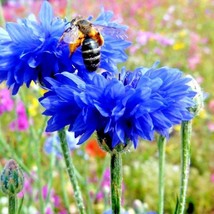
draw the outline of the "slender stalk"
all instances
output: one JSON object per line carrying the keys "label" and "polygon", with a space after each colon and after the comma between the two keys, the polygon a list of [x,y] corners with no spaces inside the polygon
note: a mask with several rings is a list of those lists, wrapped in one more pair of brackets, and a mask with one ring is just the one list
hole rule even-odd
{"label": "slender stalk", "polygon": [[192,125],[192,121],[183,121],[181,127],[181,174],[180,189],[180,193],[177,210],[176,214],[183,214],[185,209],[186,197],[188,182],[189,173],[190,161],[190,149],[191,139]]}
{"label": "slender stalk", "polygon": [[12,214],[16,214],[16,195],[10,195],[8,196],[9,198],[9,208],[8,206],[9,212],[7,213]]}
{"label": "slender stalk", "polygon": [[117,152],[119,153],[111,153],[110,167],[111,169],[111,194],[112,212],[114,214],[120,214],[121,208],[121,192],[122,174],[122,160],[121,153]]}
{"label": "slender stalk", "polygon": [[64,129],[63,129],[59,131],[58,132],[61,144],[62,151],[64,158],[71,184],[72,184],[74,190],[74,194],[77,206],[79,210],[79,213],[84,214],[85,214],[85,208],[84,206],[82,197],[78,183],[75,172],[75,168],[73,164],[72,159],[70,155],[70,151],[66,140],[66,134]]}
{"label": "slender stalk", "polygon": [[56,161],[56,157],[53,151],[51,154],[50,160],[50,164],[48,176],[49,177],[48,186],[48,192],[46,200],[47,205],[50,201],[51,191],[51,190],[53,183],[53,171],[54,171],[53,169],[55,165]]}
{"label": "slender stalk", "polygon": [[69,201],[66,189],[66,185],[65,181],[64,172],[61,166],[61,162],[59,162],[58,171],[59,169],[60,180],[62,191],[63,200],[65,204],[66,210],[67,208],[67,213],[70,214],[69,207]]}
{"label": "slender stalk", "polygon": [[[31,124],[30,127],[30,133],[33,140],[35,152],[36,154],[35,162],[36,160],[37,171],[38,179],[36,181],[39,194],[39,196],[40,212],[43,214],[44,212],[44,201],[42,191],[42,173],[41,168],[42,170],[41,161],[41,154],[40,150],[41,146],[40,141],[41,143],[41,137],[44,129],[45,123],[46,125],[46,120],[44,120],[43,124],[42,122],[41,130],[37,132],[35,130],[33,126]],[[27,112],[28,114],[28,109]]]}
{"label": "slender stalk", "polygon": [[23,196],[20,201],[18,208],[17,214],[21,214],[22,210],[23,203],[24,199],[24,196]]}
{"label": "slender stalk", "polygon": [[37,169],[38,180],[36,181],[38,190],[39,197],[40,211],[43,214],[44,212],[44,201],[42,191],[42,179],[41,162],[41,158],[40,145],[39,140],[38,142],[34,142],[34,143],[36,158],[35,158]]}
{"label": "slender stalk", "polygon": [[158,212],[159,214],[163,214],[164,212],[164,190],[165,184],[164,180],[165,170],[165,152],[166,138],[160,135],[158,140],[158,144],[159,162],[159,170],[158,187],[159,197],[158,208]]}
{"label": "slender stalk", "polygon": [[84,180],[82,183],[84,186],[84,190],[86,201],[87,212],[91,214],[94,214],[92,199],[90,192],[90,188],[89,188],[87,176],[88,174],[88,164],[84,164],[83,170]]}

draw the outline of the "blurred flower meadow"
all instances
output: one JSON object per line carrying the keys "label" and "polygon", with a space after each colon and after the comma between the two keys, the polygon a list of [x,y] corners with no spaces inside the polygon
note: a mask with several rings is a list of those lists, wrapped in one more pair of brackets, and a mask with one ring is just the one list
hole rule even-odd
{"label": "blurred flower meadow", "polygon": [[[24,181],[23,189],[18,195],[19,200],[23,200],[21,213],[70,214],[78,213],[73,196],[73,189],[68,179],[58,136],[56,131],[69,124],[69,131],[77,132],[76,139],[73,132],[66,132],[66,137],[83,197],[88,213],[111,213],[109,196],[111,192],[110,180],[109,157],[107,153],[100,149],[94,132],[98,125],[109,132],[113,140],[113,148],[120,141],[124,142],[126,137],[132,139],[134,146],[123,154],[122,205],[124,213],[135,214],[158,213],[158,148],[154,131],[160,133],[168,138],[166,145],[165,190],[164,213],[174,213],[176,202],[179,195],[180,155],[180,132],[181,128],[179,124],[181,120],[187,120],[191,118],[183,108],[170,113],[184,116],[175,118],[170,116],[170,122],[165,119],[166,112],[176,106],[168,101],[169,107],[160,108],[164,130],[160,127],[158,119],[150,111],[144,118],[153,118],[153,124],[140,124],[150,131],[143,133],[138,130],[139,124],[135,125],[131,132],[128,126],[124,128],[125,132],[121,133],[120,125],[116,118],[108,112],[111,108],[118,112],[124,111],[116,105],[121,98],[131,112],[132,103],[127,101],[121,94],[125,93],[132,98],[132,102],[140,100],[138,93],[139,86],[133,82],[140,78],[144,93],[139,94],[149,102],[154,101],[158,93],[169,100],[177,95],[173,88],[185,81],[185,78],[180,77],[177,69],[168,69],[164,66],[175,68],[193,76],[201,86],[204,92],[205,102],[204,107],[193,121],[189,183],[187,193],[185,213],[206,214],[214,214],[214,143],[214,67],[213,62],[214,40],[213,34],[214,0],[197,1],[187,0],[172,1],[168,0],[135,0],[131,1],[123,0],[114,1],[108,0],[82,0],[78,1],[60,0],[49,0],[54,12],[53,16],[61,18],[49,23],[41,13],[42,0],[2,0],[0,42],[1,51],[0,56],[0,167],[1,171],[7,160],[13,158],[23,170]],[[106,43],[101,50],[101,69],[112,72],[101,78],[96,73],[90,81],[90,88],[94,89],[99,86],[99,92],[93,93],[83,84],[78,88],[73,87],[77,82],[81,84],[86,77],[82,72],[78,78],[71,80],[74,75],[63,71],[73,72],[83,66],[78,49],[74,56],[75,62],[71,58],[64,60],[68,54],[68,49],[58,50],[58,40],[64,29],[64,19],[69,20],[80,14],[86,18],[93,16],[98,23],[104,20],[110,25],[111,13],[106,12],[106,16],[98,16],[104,10],[113,12],[113,20],[117,20],[122,28],[128,27],[127,34],[129,39],[122,41],[105,36]],[[70,121],[81,121],[81,128],[78,124],[73,127],[65,118],[71,102],[71,95],[65,98],[68,92],[75,96],[81,92],[85,96],[78,100],[72,99],[73,105],[80,112],[87,102],[89,112],[97,108],[101,116],[89,125],[83,123],[86,117],[91,118],[89,113],[83,118],[76,118],[78,115],[69,115]],[[186,108],[191,106],[189,99],[194,96],[182,85],[182,89],[185,93],[186,99],[181,96],[178,103]],[[0,191],[0,213],[8,213],[6,196]],[[139,109],[139,113],[159,108],[161,97],[151,106],[145,106]],[[127,73],[133,70],[131,74],[116,80],[110,75],[120,70]],[[167,95],[162,92],[164,85],[159,84],[160,78],[171,94]],[[14,31],[18,30],[12,22],[17,22],[20,26],[20,32],[16,38]],[[176,81],[171,84],[167,72],[172,72]],[[55,75],[57,69],[61,69],[55,80],[51,80],[46,77]],[[130,112],[133,121],[138,117],[137,113]],[[136,141],[136,133],[146,140]],[[118,90],[118,97],[111,97],[110,94]],[[114,122],[119,128],[112,134]],[[44,84],[51,88],[47,94],[45,90]],[[63,97],[57,96],[60,90],[64,92]],[[48,122],[43,113],[52,117]],[[57,109],[63,110],[63,114],[57,115]],[[35,18],[39,16],[37,24],[32,24]],[[106,97],[100,95],[103,89],[106,93]],[[154,77],[154,72],[159,72],[160,76]],[[169,134],[166,130],[173,125]],[[151,91],[147,88],[153,83]],[[87,140],[84,144],[77,145],[78,141],[82,143]],[[61,85],[59,90],[59,80],[62,80]],[[103,124],[98,124],[101,117]],[[139,69],[143,74],[139,77]],[[107,102],[113,104],[106,107]],[[37,58],[32,57],[32,51]],[[44,69],[48,64],[50,69]],[[52,102],[53,96],[57,102]],[[163,70],[167,74],[162,76]],[[132,87],[129,91],[126,86]],[[23,74],[18,70],[22,68]],[[9,47],[14,53],[9,52]],[[105,121],[104,117],[110,120]],[[49,51],[53,45],[53,50]]]}

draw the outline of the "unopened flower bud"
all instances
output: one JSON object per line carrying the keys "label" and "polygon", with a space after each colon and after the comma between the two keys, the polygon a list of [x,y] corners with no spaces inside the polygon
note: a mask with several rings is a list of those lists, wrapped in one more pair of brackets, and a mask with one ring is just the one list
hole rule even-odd
{"label": "unopened flower bud", "polygon": [[204,94],[200,86],[196,80],[195,79],[195,78],[190,75],[186,75],[192,80],[189,83],[190,87],[196,92],[195,98],[194,96],[193,100],[195,103],[195,105],[189,109],[190,111],[190,112],[194,113],[195,117],[200,111],[201,110],[202,110],[204,106]]}
{"label": "unopened flower bud", "polygon": [[12,159],[6,163],[6,164],[1,174],[0,179],[0,185],[1,189],[5,194],[10,195],[14,195],[18,193],[23,189],[24,177],[22,171],[19,167],[17,163]]}

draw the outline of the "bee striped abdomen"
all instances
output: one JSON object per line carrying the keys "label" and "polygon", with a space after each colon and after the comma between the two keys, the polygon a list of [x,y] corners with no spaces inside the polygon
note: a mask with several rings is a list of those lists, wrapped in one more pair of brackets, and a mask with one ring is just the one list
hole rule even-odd
{"label": "bee striped abdomen", "polygon": [[95,71],[99,66],[100,62],[100,47],[98,43],[93,39],[89,37],[86,37],[83,42],[82,45],[82,55],[84,63],[87,69],[87,70],[91,71]]}

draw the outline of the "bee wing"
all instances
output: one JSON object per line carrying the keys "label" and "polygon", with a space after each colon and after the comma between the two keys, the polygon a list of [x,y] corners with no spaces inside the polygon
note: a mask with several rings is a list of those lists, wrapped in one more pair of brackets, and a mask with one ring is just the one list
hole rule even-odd
{"label": "bee wing", "polygon": [[115,26],[107,26],[103,25],[93,24],[93,25],[97,30],[103,34],[108,35],[114,37],[118,39],[122,39],[123,40],[127,39],[127,35],[126,33],[127,27],[124,26],[123,28],[119,28]]}
{"label": "bee wing", "polygon": [[62,39],[65,43],[72,44],[70,43],[75,43],[79,36],[79,31],[77,27],[76,26],[72,26],[70,27],[66,30],[65,31],[62,36],[62,37],[61,41]]}

